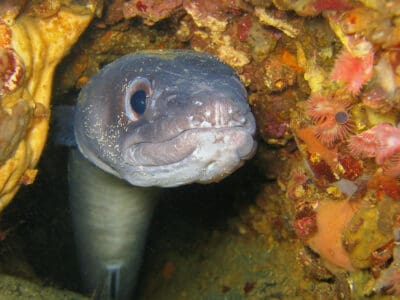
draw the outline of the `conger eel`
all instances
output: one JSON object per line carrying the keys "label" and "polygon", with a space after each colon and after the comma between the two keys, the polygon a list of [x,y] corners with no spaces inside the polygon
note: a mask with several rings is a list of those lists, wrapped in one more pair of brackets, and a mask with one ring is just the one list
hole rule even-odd
{"label": "conger eel", "polygon": [[206,183],[218,181],[233,172],[254,154],[256,146],[255,137],[255,121],[248,104],[246,90],[231,67],[211,55],[188,50],[165,50],[167,51],[141,52],[124,56],[106,66],[90,80],[80,93],[74,116],[74,131],[77,147],[70,155],[69,168],[70,199],[77,249],[83,282],[88,292],[95,293],[102,299],[131,299],[145,243],[147,230],[160,189],[153,187],[172,187],[195,182]]}

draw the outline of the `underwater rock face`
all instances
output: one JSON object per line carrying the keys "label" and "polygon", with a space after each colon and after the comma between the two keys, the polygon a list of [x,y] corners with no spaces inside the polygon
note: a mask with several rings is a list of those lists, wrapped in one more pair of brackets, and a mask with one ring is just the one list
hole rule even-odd
{"label": "underwater rock face", "polygon": [[[57,73],[56,96],[76,92],[105,64],[127,53],[145,49],[189,48],[214,54],[234,67],[248,91],[250,104],[256,117],[261,146],[256,160],[265,177],[274,188],[261,191],[254,204],[240,210],[241,223],[236,227],[245,238],[266,237],[266,251],[275,246],[280,249],[290,249],[289,255],[299,255],[307,274],[314,278],[313,296],[337,297],[344,296],[364,297],[372,293],[385,294],[388,287],[397,292],[399,256],[392,242],[397,239],[399,211],[381,203],[400,201],[398,129],[400,118],[400,56],[398,48],[400,42],[399,1],[308,0],[304,1],[274,0],[269,1],[249,0],[199,1],[116,0],[106,1],[102,16],[95,20]],[[34,179],[36,163],[46,136],[48,111],[48,96],[36,95],[37,77],[27,54],[15,45],[23,31],[17,24],[29,21],[45,26],[50,19],[55,21],[63,17],[88,22],[93,11],[87,15],[75,7],[61,15],[65,1],[40,1],[42,5],[29,5],[27,10],[22,10],[27,1],[7,1],[0,8],[0,14],[5,20],[0,26],[0,45],[4,45],[0,53],[0,70],[12,69],[2,73],[3,94],[0,125],[10,129],[0,136],[0,160],[4,160],[0,175],[1,196],[5,203],[11,199],[20,181],[28,184]],[[331,204],[343,226],[333,226],[332,239],[325,237],[326,224],[335,219],[323,209]],[[325,253],[327,248],[337,249],[347,261],[344,265]],[[260,283],[248,282],[245,291],[264,295]],[[304,277],[299,288],[287,297],[306,293]],[[372,229],[377,242],[368,244],[367,228]],[[223,283],[223,296],[230,296],[229,291],[235,289]],[[283,241],[291,241],[296,246],[279,248]],[[340,267],[360,270],[344,275]],[[162,288],[172,290],[176,287],[168,281]],[[95,2],[91,1],[81,7],[91,10]],[[325,268],[326,264],[334,265],[332,274]],[[362,212],[349,212],[350,207],[358,207]],[[352,280],[359,275],[367,279],[358,282]],[[68,26],[64,24],[58,32],[67,32]],[[320,278],[335,278],[328,283]],[[151,278],[148,289],[155,285]],[[314,237],[314,243],[311,251],[309,245]],[[187,266],[183,263],[177,269]]]}
{"label": "underwater rock face", "polygon": [[21,184],[28,184],[33,182],[36,174],[35,168],[46,140],[48,128],[50,98],[53,73],[57,64],[75,42],[93,17],[96,6],[96,1],[88,1],[80,6],[71,3],[69,7],[63,5],[59,2],[44,1],[40,3],[29,2],[25,8],[24,3],[6,1],[0,11],[0,95],[1,99],[0,120],[0,211],[9,203]]}
{"label": "underwater rock face", "polygon": [[[380,260],[390,260],[393,252],[387,241],[393,230],[386,230],[383,238],[370,245],[364,227],[358,224],[362,213],[365,227],[372,228],[378,211],[380,216],[385,209],[377,208],[382,200],[396,201],[400,199],[398,177],[399,148],[397,139],[400,105],[400,90],[398,42],[400,5],[395,1],[349,1],[345,0],[275,1],[165,1],[160,5],[154,0],[124,2],[116,0],[105,8],[105,18],[94,24],[87,36],[91,42],[82,41],[61,75],[59,90],[66,91],[81,87],[103,64],[113,60],[121,54],[144,49],[177,48],[189,48],[214,54],[234,68],[248,90],[250,104],[256,118],[261,144],[258,156],[260,168],[275,185],[269,197],[262,191],[255,204],[262,211],[243,213],[245,226],[240,226],[240,233],[258,232],[276,241],[286,238],[298,238],[307,250],[297,248],[292,251],[300,255],[306,270],[317,278],[336,277],[335,289],[351,292],[340,270],[345,269],[375,277],[388,265],[370,257],[386,249]],[[391,228],[398,213],[394,210],[384,211],[388,221],[385,226]],[[335,219],[331,212],[337,212],[340,225],[328,227]],[[339,252],[341,259],[329,254],[329,248]],[[379,153],[364,153],[379,147]],[[364,270],[366,266],[375,270],[371,273]],[[368,264],[358,262],[367,258]],[[326,264],[333,273],[325,269]]]}

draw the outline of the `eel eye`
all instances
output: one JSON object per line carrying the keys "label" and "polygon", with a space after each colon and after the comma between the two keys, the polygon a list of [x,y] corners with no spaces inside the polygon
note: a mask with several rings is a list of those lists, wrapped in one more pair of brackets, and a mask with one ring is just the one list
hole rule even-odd
{"label": "eel eye", "polygon": [[125,110],[128,117],[133,121],[139,120],[141,116],[145,113],[150,101],[150,97],[152,93],[151,87],[151,83],[145,78],[139,77],[132,81],[127,88],[125,96]]}
{"label": "eel eye", "polygon": [[145,91],[143,90],[138,90],[132,94],[130,98],[130,102],[132,110],[136,113],[136,114],[141,115],[145,112],[146,108],[146,103],[147,95]]}

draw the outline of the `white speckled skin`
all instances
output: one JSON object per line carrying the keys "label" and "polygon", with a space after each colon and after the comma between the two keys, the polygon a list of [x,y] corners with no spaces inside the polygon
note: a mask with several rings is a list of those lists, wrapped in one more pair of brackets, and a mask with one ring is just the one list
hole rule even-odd
{"label": "white speckled skin", "polygon": [[[75,115],[74,127],[76,140],[80,154],[76,149],[72,152],[70,162],[70,198],[83,280],[88,291],[96,291],[100,299],[131,299],[147,231],[156,198],[153,188],[143,188],[149,186],[168,187],[197,182],[204,183],[218,181],[233,172],[255,153],[256,145],[254,140],[255,120],[246,101],[247,94],[243,86],[231,68],[214,57],[204,53],[180,50],[171,50],[156,52],[142,52],[125,56],[103,68],[80,93]],[[147,93],[147,110],[141,115],[132,111],[130,97],[139,88]]]}

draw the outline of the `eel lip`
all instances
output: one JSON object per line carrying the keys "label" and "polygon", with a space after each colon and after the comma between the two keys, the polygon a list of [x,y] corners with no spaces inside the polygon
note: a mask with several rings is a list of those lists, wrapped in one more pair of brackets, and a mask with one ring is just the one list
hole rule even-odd
{"label": "eel lip", "polygon": [[[193,128],[187,129],[170,139],[160,142],[143,142],[135,144],[126,145],[122,147],[122,151],[124,160],[130,166],[139,168],[165,166],[176,164],[184,161],[190,157],[194,157],[199,148],[203,148],[202,152],[207,152],[207,147],[221,147],[220,156],[225,155],[224,151],[235,151],[240,160],[245,160],[250,158],[254,155],[256,147],[256,143],[253,139],[253,134],[244,127],[240,126],[232,127],[210,128]],[[209,159],[202,155],[195,159]],[[221,157],[215,157],[211,160],[217,160]],[[242,142],[244,138],[247,142]]]}
{"label": "eel lip", "polygon": [[132,166],[139,167],[155,167],[163,165],[170,165],[181,161],[192,154],[196,147],[195,145],[186,144],[188,145],[176,146],[182,144],[182,140],[181,135],[179,135],[167,141],[154,143],[148,142],[143,142],[131,145],[123,152],[125,162]]}

